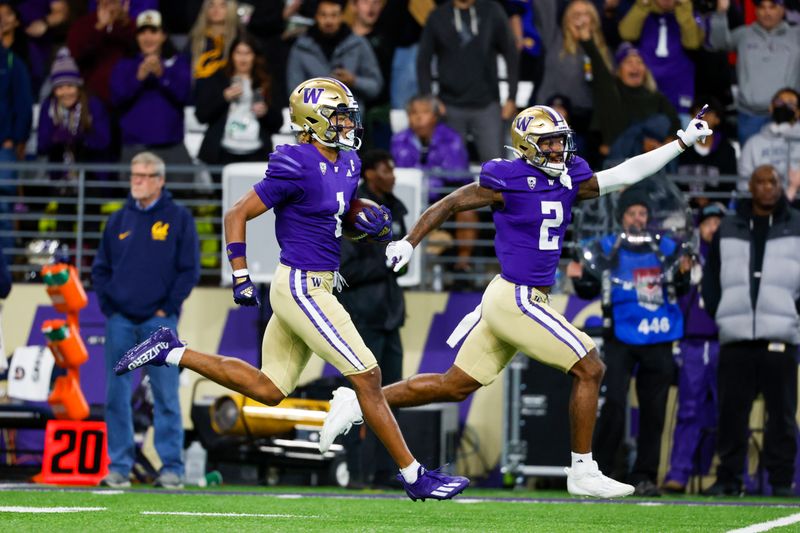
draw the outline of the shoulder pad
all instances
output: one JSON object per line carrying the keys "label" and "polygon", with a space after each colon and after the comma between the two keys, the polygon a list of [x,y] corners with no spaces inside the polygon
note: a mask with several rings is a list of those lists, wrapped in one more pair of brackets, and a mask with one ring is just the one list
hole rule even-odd
{"label": "shoulder pad", "polygon": [[304,174],[304,163],[308,156],[301,148],[302,145],[279,145],[270,156],[266,172],[265,177],[270,178],[294,180],[298,180],[302,178]]}

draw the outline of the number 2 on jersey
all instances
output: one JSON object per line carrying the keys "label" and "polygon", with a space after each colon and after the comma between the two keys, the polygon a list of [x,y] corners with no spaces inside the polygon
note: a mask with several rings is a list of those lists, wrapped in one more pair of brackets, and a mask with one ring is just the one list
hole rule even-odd
{"label": "number 2 on jersey", "polygon": [[344,192],[336,192],[336,198],[339,207],[337,212],[334,216],[336,222],[335,233],[335,237],[340,238],[342,235],[342,221],[341,217],[345,210]]}
{"label": "number 2 on jersey", "polygon": [[544,218],[541,223],[539,241],[539,250],[558,250],[559,246],[559,235],[550,235],[550,228],[559,228],[563,221],[563,208],[561,203],[556,201],[541,201],[541,211],[543,215],[547,215],[554,214],[554,218]]}

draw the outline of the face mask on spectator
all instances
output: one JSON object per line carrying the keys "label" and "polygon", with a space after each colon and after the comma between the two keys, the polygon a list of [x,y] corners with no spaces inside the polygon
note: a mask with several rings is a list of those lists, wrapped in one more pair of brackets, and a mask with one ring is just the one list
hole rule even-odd
{"label": "face mask on spectator", "polygon": [[793,108],[788,105],[783,103],[774,106],[771,116],[773,123],[780,124],[790,122],[794,122],[796,118],[796,112]]}

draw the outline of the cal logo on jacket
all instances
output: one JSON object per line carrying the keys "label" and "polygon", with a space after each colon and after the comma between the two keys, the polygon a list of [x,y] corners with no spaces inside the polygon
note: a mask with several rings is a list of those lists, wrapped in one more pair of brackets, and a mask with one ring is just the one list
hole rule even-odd
{"label": "cal logo on jacket", "polygon": [[156,221],[151,228],[151,234],[153,240],[164,241],[168,237],[169,224],[161,221]]}

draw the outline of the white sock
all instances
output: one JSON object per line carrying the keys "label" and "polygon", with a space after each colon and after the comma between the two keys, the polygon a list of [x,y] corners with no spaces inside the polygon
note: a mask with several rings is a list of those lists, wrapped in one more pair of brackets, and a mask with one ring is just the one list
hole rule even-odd
{"label": "white sock", "polygon": [[400,469],[400,472],[404,479],[407,483],[412,484],[416,482],[418,478],[419,467],[421,466],[416,459],[408,466]]}
{"label": "white sock", "polygon": [[584,465],[589,466],[593,461],[591,452],[583,454],[571,452],[572,463],[572,467],[574,468],[579,465]]}
{"label": "white sock", "polygon": [[166,359],[166,363],[171,366],[178,366],[186,349],[186,346],[181,346],[183,347],[174,348],[167,354]]}

